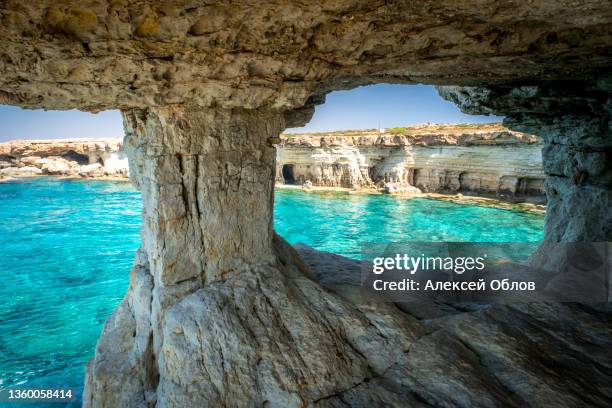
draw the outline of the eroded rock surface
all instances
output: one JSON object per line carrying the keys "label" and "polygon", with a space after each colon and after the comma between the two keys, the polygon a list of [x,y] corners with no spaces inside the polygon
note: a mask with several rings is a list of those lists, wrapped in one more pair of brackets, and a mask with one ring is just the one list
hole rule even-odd
{"label": "eroded rock surface", "polygon": [[290,135],[283,137],[277,147],[276,181],[280,183],[291,184],[302,184],[309,180],[314,186],[341,187],[355,189],[376,189],[386,192],[407,194],[416,192],[455,193],[490,196],[515,201],[545,202],[540,140],[535,136],[509,130],[495,125],[447,126],[435,125],[394,129],[394,133],[373,131],[353,131],[316,134]]}
{"label": "eroded rock surface", "polygon": [[[146,110],[134,110],[123,113],[126,126],[126,149],[130,158],[130,174],[135,184],[143,193],[143,227],[141,256],[135,269],[144,273],[133,274],[133,284],[120,308],[109,320],[89,372],[85,406],[129,406],[134,398],[140,398],[139,404],[152,404],[156,398],[161,406],[172,406],[173,398],[179,398],[179,391],[185,389],[162,391],[163,387],[170,387],[176,371],[174,357],[165,355],[166,314],[190,295],[218,282],[229,282],[256,270],[275,271],[276,257],[272,244],[272,210],[275,151],[268,139],[280,133],[283,117],[269,113],[245,111],[208,111],[171,107]],[[129,389],[120,390],[121,381],[117,382],[125,372],[126,360],[130,361],[129,369],[140,373],[131,380]],[[136,348],[132,339],[125,340],[125,329],[144,342],[148,349]],[[217,365],[207,360],[201,369],[211,369]],[[135,288],[148,288],[142,300]],[[108,366],[122,371],[122,375],[114,375]],[[145,383],[141,378],[154,379]],[[148,306],[135,308],[133,304]]]}
{"label": "eroded rock surface", "polygon": [[[607,314],[576,306],[551,305],[455,308],[451,305],[420,305],[417,312],[408,306],[365,302],[359,298],[350,261],[338,263],[315,253],[316,262],[303,250],[305,264],[297,253],[272,232],[272,215],[275,155],[272,145],[283,127],[283,117],[272,112],[206,110],[178,107],[125,111],[126,143],[133,180],[143,194],[143,240],[127,296],[107,323],[88,371],[84,405],[93,407],[126,406],[370,406],[375,405],[492,406],[524,406],[528,401],[536,406],[590,404],[594,406],[610,405],[609,364],[610,327]],[[325,273],[315,271],[320,264],[328,265]],[[568,328],[571,320],[581,332]],[[598,371],[586,375],[596,364]]]}
{"label": "eroded rock surface", "polygon": [[272,221],[275,169],[273,144],[284,127],[304,124],[328,91],[372,83],[428,83],[473,87],[443,91],[466,111],[504,114],[509,127],[545,137],[544,168],[547,175],[548,213],[545,239],[553,241],[611,240],[612,232],[610,169],[610,93],[612,8],[608,0],[513,2],[486,0],[419,2],[342,1],[196,3],[189,1],[7,1],[0,3],[0,102],[29,107],[96,110],[115,108],[123,109],[132,176],[144,199],[142,248],[133,269],[131,286],[122,304],[107,322],[88,372],[84,405],[98,407],[171,406],[381,406],[610,406],[609,315],[576,305],[499,306],[466,313],[429,306],[421,320],[391,305],[360,304],[347,294],[334,294],[309,278],[315,275],[289,247],[274,239]]}
{"label": "eroded rock surface", "polygon": [[504,122],[510,128],[539,135],[544,139],[543,157],[548,203],[545,235],[547,240],[559,242],[588,241],[609,241],[612,236],[612,121],[612,82],[603,78],[597,83],[561,82],[536,86],[488,88],[442,87],[438,89],[442,96],[454,102],[463,110],[470,113],[500,113],[507,116]]}
{"label": "eroded rock surface", "polygon": [[18,140],[0,143],[0,174],[7,175],[30,175],[34,174],[47,175],[93,177],[127,177],[129,172],[127,159],[120,139],[74,139],[72,140]]}
{"label": "eroded rock surface", "polygon": [[[320,253],[302,245],[297,248],[303,262],[279,237],[275,242],[278,264],[251,266],[227,281],[219,281],[188,294],[168,308],[159,334],[146,317],[152,306],[151,280],[146,270],[137,264],[132,273],[131,291],[107,324],[90,371],[85,406],[292,406],[353,407],[378,406],[519,407],[527,405],[566,407],[584,406],[607,407],[612,399],[612,360],[608,352],[612,339],[609,315],[584,306],[539,303],[480,307],[471,311],[442,304],[418,305],[414,312],[409,306],[363,300],[359,287],[359,263],[332,254]],[[163,335],[163,345],[152,353],[152,336]]]}
{"label": "eroded rock surface", "polygon": [[250,2],[228,1],[203,4],[186,0],[168,2],[108,0],[65,1],[43,0],[32,2],[10,0],[0,3],[0,35],[4,40],[0,46],[0,102],[32,107],[59,109],[76,108],[90,110],[160,106],[190,102],[204,107],[293,109],[306,106],[307,111],[329,90],[351,88],[364,83],[395,82],[476,85],[541,80],[593,78],[610,66],[612,8],[609,1],[590,0],[578,2],[568,0],[508,3],[491,0],[408,2],[388,2],[367,0]]}
{"label": "eroded rock surface", "polygon": [[[418,303],[385,304],[385,306],[402,310],[405,316],[417,319],[410,324],[417,325],[424,331],[412,341],[409,351],[396,354],[396,363],[382,374],[325,401],[322,405],[335,407],[358,406],[447,406],[451,407],[490,406],[608,406],[612,398],[612,390],[609,385],[612,374],[612,359],[605,350],[612,342],[612,328],[609,323],[610,313],[600,311],[602,305],[593,308],[585,305],[549,303],[521,303],[510,305],[455,305],[422,301]],[[302,244],[295,247],[302,258],[311,268],[314,279],[331,292],[358,304],[364,301],[360,289],[360,263],[334,254],[322,253]],[[369,305],[375,310],[379,306]]]}

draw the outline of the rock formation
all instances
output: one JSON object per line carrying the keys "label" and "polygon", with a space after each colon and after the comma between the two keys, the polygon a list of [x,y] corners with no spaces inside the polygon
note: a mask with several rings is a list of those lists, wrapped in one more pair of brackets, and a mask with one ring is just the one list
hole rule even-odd
{"label": "rock formation", "polygon": [[123,142],[119,139],[102,139],[98,140],[88,139],[84,140],[74,139],[72,140],[18,140],[4,143],[0,143],[0,174],[7,176],[14,175],[53,175],[91,177],[128,177],[128,171],[127,157],[123,151]]}
{"label": "rock formation", "polygon": [[[284,128],[304,124],[327,92],[373,83],[421,83],[462,86],[440,91],[466,110],[506,114],[508,128],[543,136],[548,202],[546,241],[611,240],[610,185],[612,7],[608,0],[517,2],[482,0],[421,2],[325,1],[220,2],[212,4],[188,1],[48,0],[29,2],[10,0],[0,3],[0,103],[51,109],[123,109],[133,179],[143,193],[143,245],[136,260],[127,296],[107,322],[88,370],[84,405],[93,407],[152,406],[430,406],[611,406],[611,371],[609,311],[588,306],[543,304],[468,308],[443,305],[453,315],[437,320],[436,305],[425,305],[434,314],[419,317],[392,304],[366,304],[317,282],[317,275],[272,232],[272,191],[275,174],[273,145]],[[343,269],[334,268],[330,280]]]}
{"label": "rock formation", "polygon": [[[544,198],[543,173],[541,166],[541,145],[536,137],[510,131],[498,125],[460,126],[432,126],[403,129],[401,134],[379,134],[373,131],[354,131],[350,135],[339,132],[329,134],[295,135],[281,138],[281,142],[276,145],[276,182],[302,184],[310,180],[314,186],[346,187],[354,189],[371,188],[405,194],[409,191],[449,193],[459,192],[474,195],[492,195],[503,199],[542,202]],[[113,139],[70,139],[64,140],[22,140],[0,143],[0,175],[49,175],[95,177],[129,177],[128,161],[121,141]]]}
{"label": "rock formation", "polygon": [[459,192],[470,195],[495,196],[507,200],[541,202],[545,200],[541,159],[541,145],[537,137],[507,130],[499,125],[447,126],[431,125],[397,130],[398,134],[380,134],[376,131],[357,131],[342,133],[290,135],[283,137],[277,147],[276,181],[280,183],[301,184],[309,180],[316,186],[344,187],[353,189],[372,188],[405,194],[413,186],[424,192],[453,193]]}
{"label": "rock formation", "polygon": [[489,89],[477,88],[446,87],[440,88],[440,94],[458,105],[462,110],[472,113],[502,113],[507,116],[505,123],[514,129],[537,134],[544,139],[543,157],[548,203],[545,234],[547,240],[558,242],[591,241],[609,241],[612,236],[612,162],[611,156],[612,142],[612,80],[601,79],[597,84],[558,83],[536,86],[514,87],[502,87]]}

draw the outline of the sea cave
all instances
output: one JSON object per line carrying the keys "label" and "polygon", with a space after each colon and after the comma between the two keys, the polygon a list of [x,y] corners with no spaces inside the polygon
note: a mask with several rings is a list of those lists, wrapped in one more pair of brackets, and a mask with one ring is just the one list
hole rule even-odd
{"label": "sea cave", "polygon": [[[612,367],[609,303],[522,303],[467,307],[427,303],[415,310],[395,303],[364,302],[357,286],[344,281],[354,263],[291,246],[273,230],[274,185],[278,175],[275,150],[284,129],[304,125],[329,92],[380,83],[430,84],[465,113],[503,115],[506,128],[542,138],[543,184],[518,180],[514,192],[543,191],[547,207],[542,254],[554,243],[607,242],[612,236],[612,93],[612,8],[607,1],[513,3],[475,0],[425,3],[353,1],[244,3],[229,1],[208,4],[185,1],[41,1],[29,3],[10,0],[1,4],[0,102],[25,108],[76,109],[92,112],[121,109],[131,176],[143,199],[141,243],[131,270],[129,289],[104,328],[87,369],[83,407],[179,407],[212,406],[247,407],[443,406],[448,407],[533,406],[611,406]],[[280,167],[281,177],[295,181],[295,167]],[[419,168],[411,177],[427,181]]]}

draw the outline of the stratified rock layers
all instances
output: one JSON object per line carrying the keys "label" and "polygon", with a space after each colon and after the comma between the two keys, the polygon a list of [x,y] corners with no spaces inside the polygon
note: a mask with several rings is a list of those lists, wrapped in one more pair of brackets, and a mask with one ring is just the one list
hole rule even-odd
{"label": "stratified rock layers", "polygon": [[13,175],[36,174],[91,177],[102,177],[106,176],[121,177],[127,177],[129,172],[127,158],[123,150],[123,142],[119,139],[70,139],[65,140],[18,140],[0,143],[0,175]]}
{"label": "stratified rock layers", "polygon": [[611,134],[612,6],[602,0],[517,2],[483,0],[412,2],[350,1],[197,2],[40,0],[36,2],[0,1],[0,72],[0,102],[33,108],[98,110],[123,109],[132,168],[144,198],[143,241],[127,296],[106,325],[89,368],[84,405],[100,407],[267,406],[440,406],[444,407],[537,406],[612,406],[609,312],[588,306],[544,304],[484,307],[477,311],[444,306],[453,316],[425,315],[422,322],[392,305],[363,305],[350,296],[340,297],[314,281],[297,256],[279,240],[275,246],[272,225],[272,190],[275,176],[274,155],[268,140],[286,127],[304,124],[327,92],[374,83],[423,83],[477,87],[456,89],[446,94],[465,110],[505,115],[508,128],[543,136],[548,205],[545,238],[550,241],[609,241],[612,236],[610,165]]}
{"label": "stratified rock layers", "polygon": [[463,110],[469,113],[502,114],[507,116],[504,123],[511,128],[539,135],[544,140],[543,157],[548,203],[545,236],[546,240],[557,242],[592,241],[609,241],[612,236],[612,103],[612,82],[602,80],[595,84],[561,83],[538,86],[486,88],[456,87],[442,87],[438,89],[442,96],[454,102]]}
{"label": "stratified rock layers", "polygon": [[495,196],[506,199],[541,202],[545,201],[541,152],[542,146],[535,137],[505,130],[464,132],[448,127],[456,132],[432,133],[427,129],[415,129],[416,136],[383,134],[379,136],[373,132],[362,132],[356,135],[293,135],[283,138],[278,147],[276,174],[277,182],[289,184],[302,184],[308,180],[315,186],[343,187],[355,189],[381,187],[386,183],[397,183],[415,186],[424,192],[453,193],[460,192],[466,194]]}

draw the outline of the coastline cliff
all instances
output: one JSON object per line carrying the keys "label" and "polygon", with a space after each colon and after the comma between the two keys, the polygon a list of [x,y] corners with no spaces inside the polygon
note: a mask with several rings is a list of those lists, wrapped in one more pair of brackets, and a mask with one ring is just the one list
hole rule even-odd
{"label": "coastline cliff", "polygon": [[89,178],[112,177],[124,178],[129,175],[127,158],[123,150],[123,143],[121,139],[112,139],[77,139],[55,140],[19,140],[0,143],[0,176],[56,175],[61,176],[77,176]]}
{"label": "coastline cliff", "polygon": [[[494,198],[514,202],[545,203],[541,146],[537,136],[511,131],[498,124],[474,125],[429,125],[381,130],[366,130],[288,135],[283,135],[277,145],[276,180],[278,184],[338,188],[399,194],[440,193]],[[114,177],[125,178],[129,176],[128,164],[121,139],[72,139],[68,140],[28,140],[0,143],[0,176],[54,175],[91,178]]]}
{"label": "coastline cliff", "polygon": [[429,125],[390,129],[383,131],[373,130],[290,135],[283,135],[277,149],[276,182],[282,184],[333,187],[341,187],[359,190],[367,189],[390,193],[447,193],[492,197],[508,201],[545,203],[544,178],[540,140],[535,136],[509,130],[498,124],[476,125]]}

